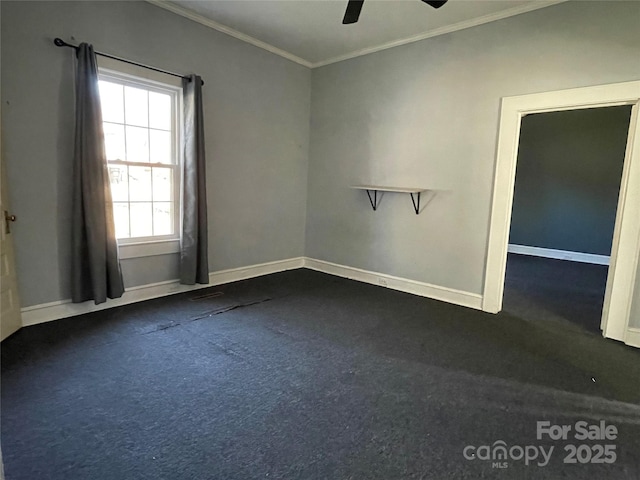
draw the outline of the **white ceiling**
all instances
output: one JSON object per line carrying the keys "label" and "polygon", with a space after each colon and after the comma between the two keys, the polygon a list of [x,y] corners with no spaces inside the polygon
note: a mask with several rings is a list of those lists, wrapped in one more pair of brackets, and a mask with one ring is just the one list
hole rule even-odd
{"label": "white ceiling", "polygon": [[358,24],[346,25],[341,23],[348,0],[171,0],[148,0],[152,3],[310,67],[320,66],[382,49],[481,24],[555,4],[565,0],[452,0],[437,10],[419,0],[365,0]]}

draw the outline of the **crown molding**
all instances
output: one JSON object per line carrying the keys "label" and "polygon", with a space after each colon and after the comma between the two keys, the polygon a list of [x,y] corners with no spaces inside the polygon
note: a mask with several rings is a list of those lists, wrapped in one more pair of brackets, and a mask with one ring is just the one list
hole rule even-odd
{"label": "crown molding", "polygon": [[277,55],[308,68],[313,68],[311,63],[293,54],[250,36],[212,20],[194,12],[164,0],[145,0],[149,3],[196,22],[220,32]]}
{"label": "crown molding", "polygon": [[384,50],[430,38],[477,26],[532,11],[566,2],[569,0],[539,0],[534,3],[512,8],[498,12],[467,20],[432,30],[410,37],[389,42],[380,45],[359,50],[318,62],[312,63],[310,68],[316,68],[350,59]]}
{"label": "crown molding", "polygon": [[311,62],[279,48],[231,28],[165,0],[145,0],[149,3],[228,35],[262,49],[309,68],[316,68],[403,45],[473,27],[566,2],[569,0],[538,0],[532,3],[504,10],[432,30],[413,36],[389,42],[376,46],[358,50],[342,55],[317,62]]}

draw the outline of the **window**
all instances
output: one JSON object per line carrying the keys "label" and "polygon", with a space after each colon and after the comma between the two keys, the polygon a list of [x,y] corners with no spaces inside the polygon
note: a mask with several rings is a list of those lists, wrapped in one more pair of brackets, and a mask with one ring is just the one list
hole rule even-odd
{"label": "window", "polygon": [[99,85],[101,100],[106,151],[113,203],[116,234],[120,245],[167,240],[179,239],[179,199],[180,174],[178,157],[179,131],[178,126],[179,88],[134,77],[100,71]]}

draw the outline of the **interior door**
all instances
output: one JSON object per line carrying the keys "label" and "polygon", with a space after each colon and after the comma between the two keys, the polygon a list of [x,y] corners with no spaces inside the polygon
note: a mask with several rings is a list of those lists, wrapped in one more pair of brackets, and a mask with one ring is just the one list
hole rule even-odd
{"label": "interior door", "polygon": [[18,293],[14,253],[11,234],[11,229],[15,220],[12,216],[8,203],[6,172],[4,163],[2,142],[0,133],[0,216],[1,220],[0,227],[0,341],[3,340],[21,327],[20,301]]}
{"label": "interior door", "polygon": [[[636,274],[639,266],[640,238],[640,124],[638,120],[640,104],[640,98],[632,109],[627,148],[614,235],[614,246],[612,252],[601,326],[604,336],[618,340],[640,349],[640,321],[637,316],[639,307],[637,298],[634,302],[634,285],[637,285]],[[640,298],[640,293],[636,289],[635,296]]]}

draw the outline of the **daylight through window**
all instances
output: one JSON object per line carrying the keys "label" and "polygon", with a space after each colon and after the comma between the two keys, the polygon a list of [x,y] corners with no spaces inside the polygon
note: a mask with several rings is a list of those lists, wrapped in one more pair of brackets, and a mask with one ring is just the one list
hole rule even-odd
{"label": "daylight through window", "polygon": [[178,229],[177,214],[177,190],[179,174],[177,156],[177,90],[169,87],[165,89],[153,84],[100,74],[100,90],[106,151],[112,194],[116,235],[119,240],[133,239],[137,241],[147,238],[176,238]]}

